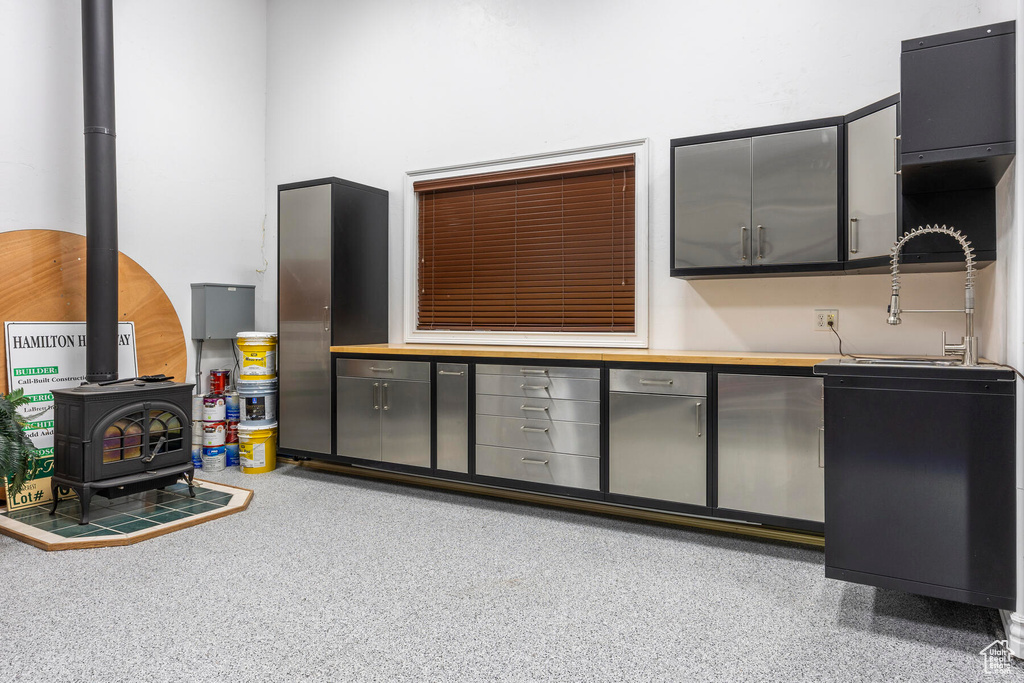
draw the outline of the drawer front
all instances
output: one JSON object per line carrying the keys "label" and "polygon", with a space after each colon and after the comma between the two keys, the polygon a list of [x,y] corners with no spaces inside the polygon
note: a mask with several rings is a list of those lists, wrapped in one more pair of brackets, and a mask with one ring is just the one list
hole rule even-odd
{"label": "drawer front", "polygon": [[476,472],[480,475],[592,490],[600,490],[600,458],[568,454],[479,446],[476,452]]}
{"label": "drawer front", "polygon": [[484,445],[592,456],[600,456],[600,425],[484,415],[477,414],[477,443]]}
{"label": "drawer front", "polygon": [[622,369],[611,369],[609,373],[609,383],[610,391],[619,392],[696,396],[705,397],[707,393],[707,374],[703,372],[687,372],[652,370]]}
{"label": "drawer front", "polygon": [[600,401],[600,381],[596,379],[586,379],[534,376],[476,375],[477,394],[540,398],[594,401]]}
{"label": "drawer front", "polygon": [[597,368],[574,367],[539,366],[509,365],[479,364],[475,368],[478,375],[505,375],[523,377],[558,377],[584,379],[599,379],[601,371]]}
{"label": "drawer front", "polygon": [[488,395],[478,395],[476,409],[478,414],[527,418],[535,420],[549,420],[600,424],[600,403],[595,401],[578,401],[542,398],[512,397]]}
{"label": "drawer front", "polygon": [[372,360],[358,359],[338,359],[336,365],[336,376],[357,377],[369,377],[385,379],[397,379],[419,381],[430,381],[430,362],[412,361],[398,361],[385,358]]}

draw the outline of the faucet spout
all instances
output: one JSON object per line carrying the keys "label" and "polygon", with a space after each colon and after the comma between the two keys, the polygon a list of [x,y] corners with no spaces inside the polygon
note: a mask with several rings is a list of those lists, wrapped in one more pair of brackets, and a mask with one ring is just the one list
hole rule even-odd
{"label": "faucet spout", "polygon": [[943,225],[927,225],[907,232],[893,246],[891,252],[891,283],[892,289],[887,321],[891,325],[901,324],[901,312],[900,305],[900,284],[899,263],[900,255],[905,244],[914,238],[924,234],[944,234],[954,238],[959,242],[965,254],[966,270],[964,313],[966,317],[965,335],[959,344],[947,344],[943,333],[943,355],[960,356],[962,365],[967,366],[978,365],[978,340],[974,333],[974,251],[971,244],[959,230]]}

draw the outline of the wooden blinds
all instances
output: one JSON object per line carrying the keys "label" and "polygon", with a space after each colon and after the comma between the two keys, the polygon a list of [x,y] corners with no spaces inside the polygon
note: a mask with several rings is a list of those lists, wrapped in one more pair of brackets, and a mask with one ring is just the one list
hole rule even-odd
{"label": "wooden blinds", "polygon": [[634,332],[634,275],[635,199],[634,158],[633,154],[563,164],[413,183],[419,206],[418,252],[418,330],[536,331],[553,332]]}

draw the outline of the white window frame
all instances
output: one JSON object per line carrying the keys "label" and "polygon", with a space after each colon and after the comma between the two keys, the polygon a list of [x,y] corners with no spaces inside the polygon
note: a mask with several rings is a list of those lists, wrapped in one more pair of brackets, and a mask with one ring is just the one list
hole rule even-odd
{"label": "white window frame", "polygon": [[[648,266],[649,184],[648,155],[649,139],[629,141],[485,162],[408,172],[404,184],[404,279],[405,283],[404,310],[405,343],[464,344],[648,348],[648,305],[649,297]],[[418,198],[413,188],[414,182],[439,179],[464,175],[514,170],[528,167],[579,161],[623,154],[635,154],[635,274],[635,319],[634,332],[562,332],[435,330],[417,330],[418,298]]]}

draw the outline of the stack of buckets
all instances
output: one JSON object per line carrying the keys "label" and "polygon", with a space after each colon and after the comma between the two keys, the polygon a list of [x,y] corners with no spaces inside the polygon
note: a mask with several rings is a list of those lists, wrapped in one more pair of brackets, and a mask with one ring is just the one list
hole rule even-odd
{"label": "stack of buckets", "polygon": [[242,360],[237,389],[240,400],[240,420],[237,430],[241,471],[245,473],[259,473],[272,471],[276,466],[277,418],[277,398],[278,382],[276,373],[277,337],[276,333],[254,332],[240,332],[237,336],[237,344],[242,354]]}

